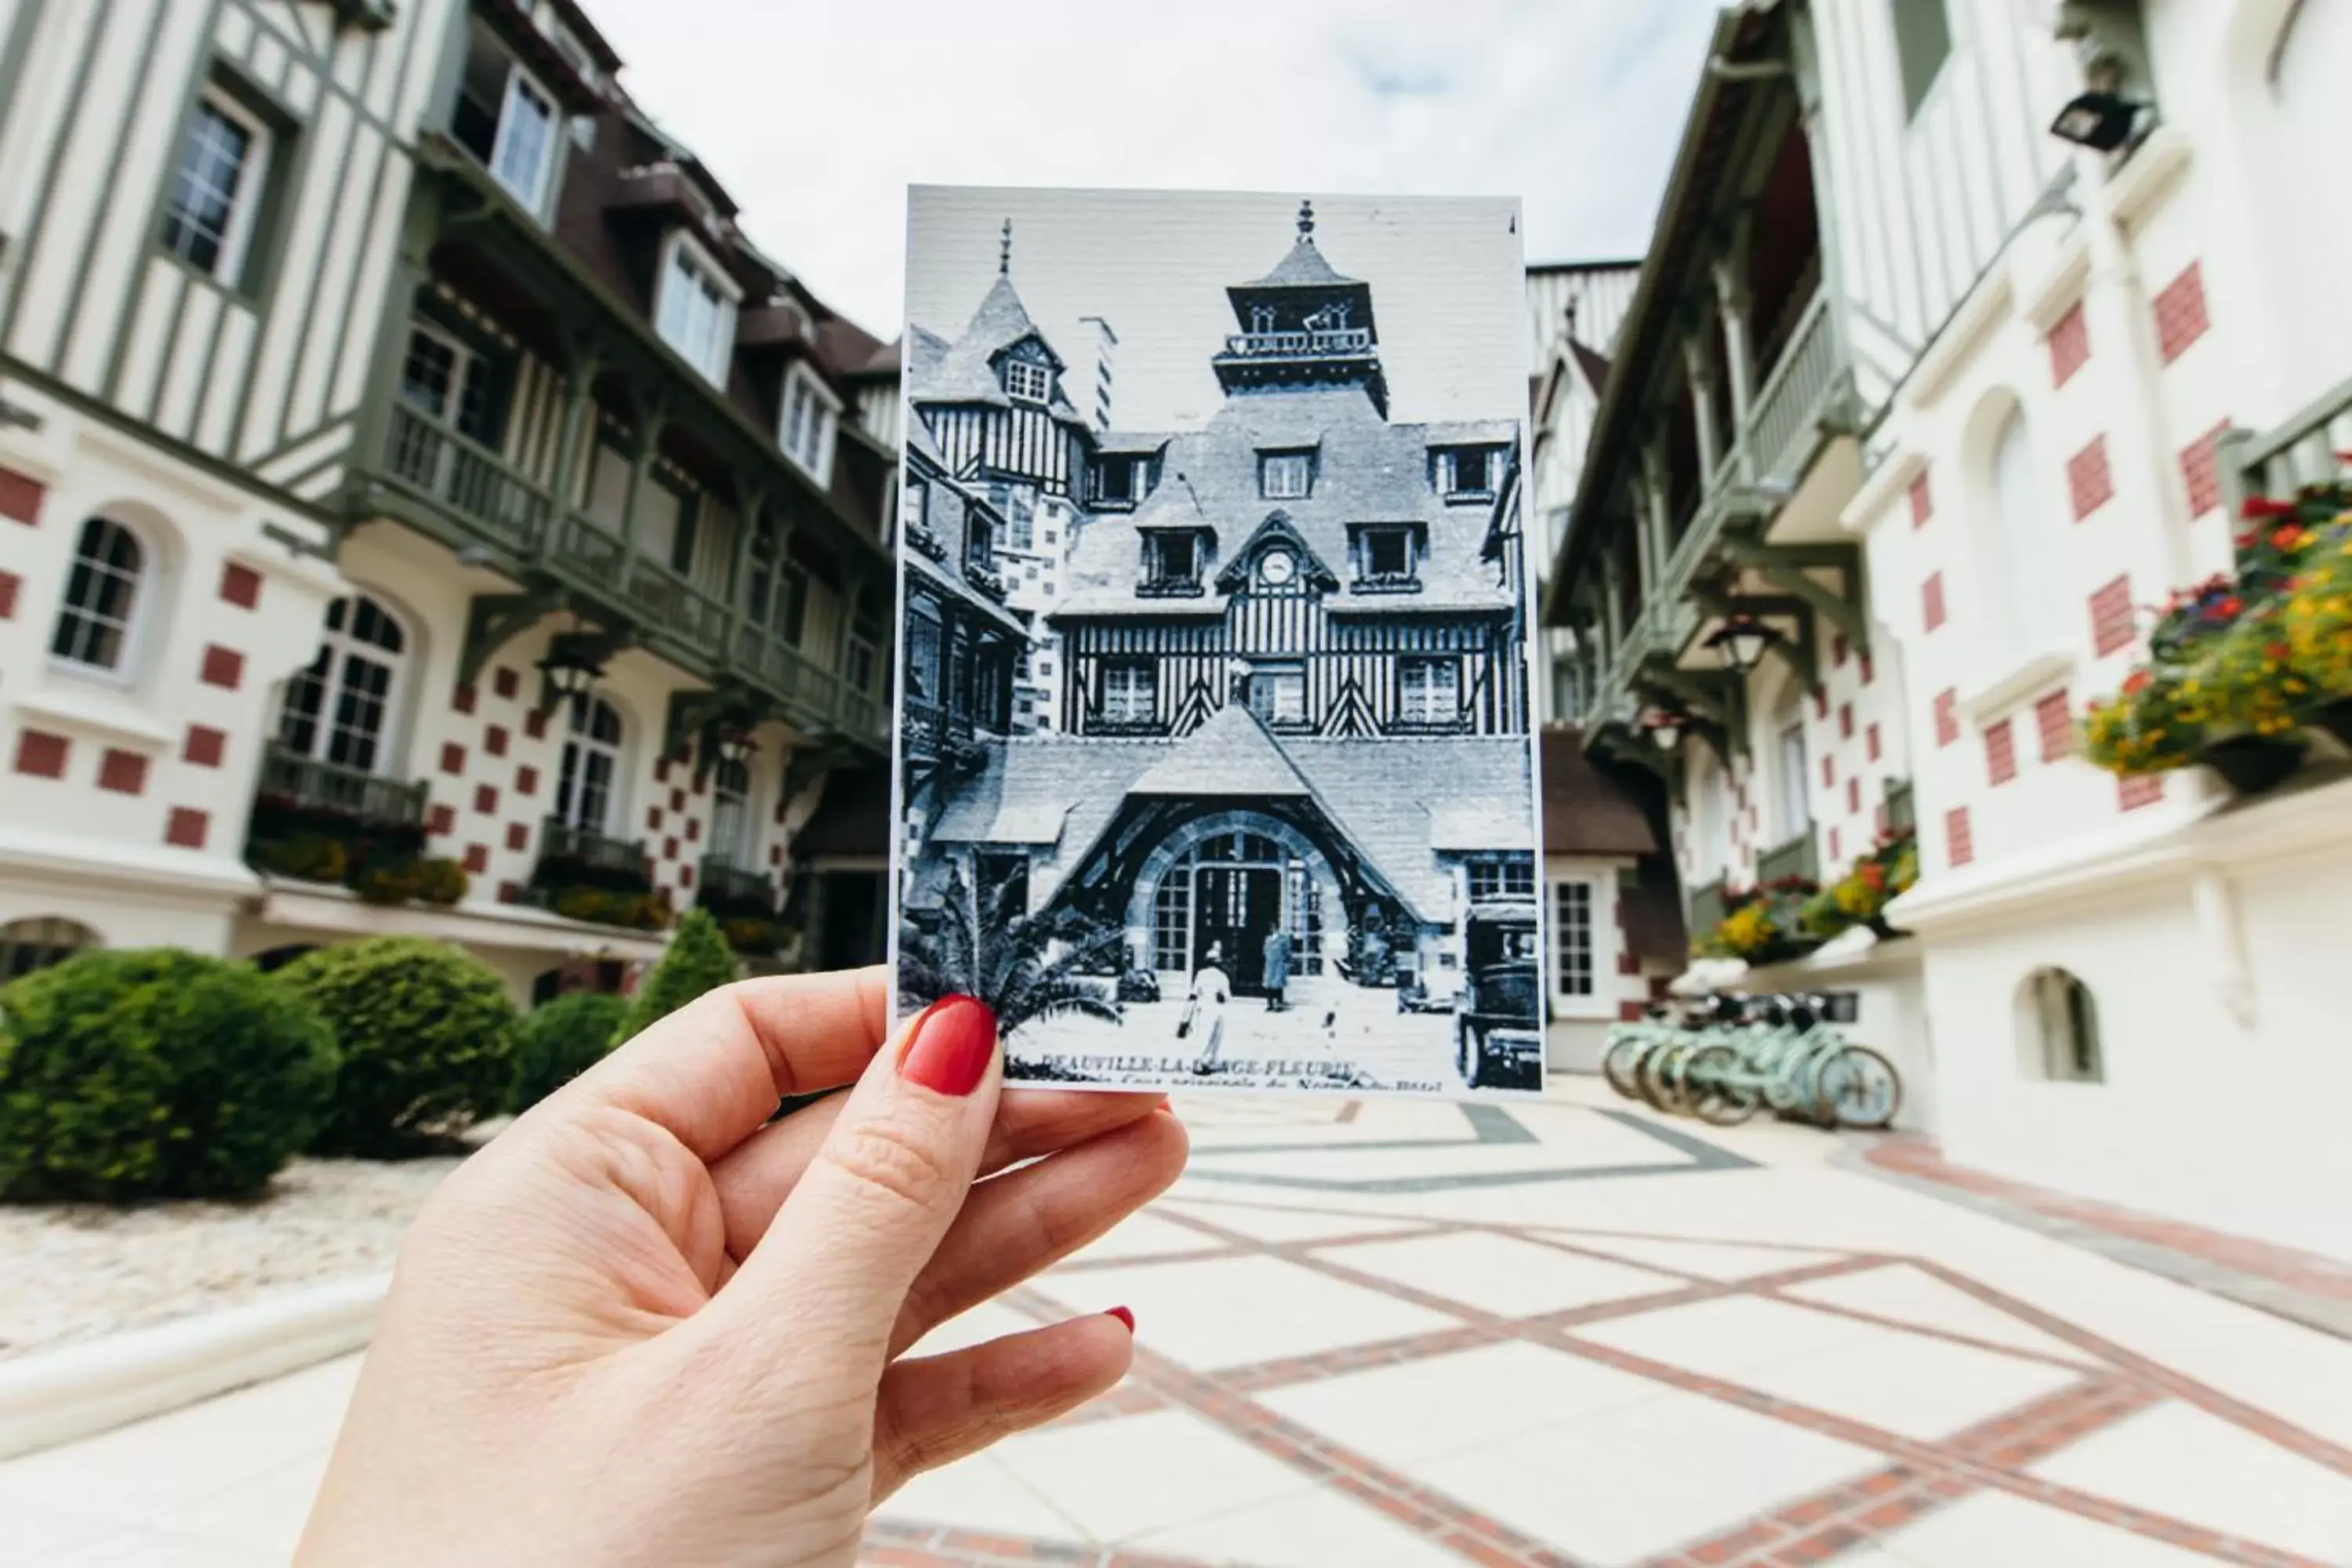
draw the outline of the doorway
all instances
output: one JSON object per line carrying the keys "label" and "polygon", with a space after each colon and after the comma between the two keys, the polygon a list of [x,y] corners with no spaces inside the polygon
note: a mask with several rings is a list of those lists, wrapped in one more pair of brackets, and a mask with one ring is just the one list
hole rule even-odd
{"label": "doorway", "polygon": [[1213,942],[1221,949],[1234,994],[1264,996],[1264,943],[1283,919],[1282,874],[1276,867],[1203,866],[1195,874],[1194,953],[1205,955]]}

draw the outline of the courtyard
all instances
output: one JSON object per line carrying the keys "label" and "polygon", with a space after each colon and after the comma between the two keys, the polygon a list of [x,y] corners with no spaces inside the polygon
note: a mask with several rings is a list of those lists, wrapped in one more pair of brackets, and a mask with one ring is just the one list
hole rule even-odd
{"label": "courtyard", "polygon": [[[1196,1145],[1189,1173],[1163,1200],[1030,1286],[939,1330],[932,1350],[1117,1304],[1133,1308],[1140,1346],[1130,1378],[1092,1406],[903,1489],[868,1530],[869,1568],[996,1568],[1041,1562],[1165,1568],[1415,1568],[1423,1564],[1852,1564],[1858,1568],[1971,1568],[1996,1563],[2158,1568],[2219,1562],[2277,1568],[2352,1563],[2352,1346],[2343,1339],[2352,1270],[2182,1231],[2059,1219],[1928,1179],[1917,1150],[1870,1164],[1869,1145],[1773,1124],[1705,1134],[1626,1109],[1588,1080],[1567,1080],[1539,1102],[1498,1106],[1334,1099],[1180,1100]],[[357,1367],[353,1357],[0,1467],[0,1563],[91,1568],[254,1568],[287,1561]]]}

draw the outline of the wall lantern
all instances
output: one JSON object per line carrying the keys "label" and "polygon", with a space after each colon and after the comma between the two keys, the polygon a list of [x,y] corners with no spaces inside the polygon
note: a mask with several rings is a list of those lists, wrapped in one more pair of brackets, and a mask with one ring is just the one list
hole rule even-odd
{"label": "wall lantern", "polygon": [[542,709],[553,708],[555,697],[570,699],[585,695],[604,675],[604,667],[587,651],[564,636],[552,640],[547,654],[539,663],[549,696],[542,701]]}
{"label": "wall lantern", "polygon": [[1750,617],[1738,616],[1727,620],[1706,639],[1706,645],[1717,651],[1726,668],[1735,673],[1745,674],[1753,669],[1760,661],[1767,648],[1776,638],[1776,634],[1769,627]]}
{"label": "wall lantern", "polygon": [[1683,714],[1662,709],[1651,709],[1643,711],[1638,721],[1639,727],[1647,732],[1659,750],[1668,752],[1675,750],[1680,742],[1686,720]]}
{"label": "wall lantern", "polygon": [[2113,153],[2132,141],[2143,107],[2109,90],[2093,89],[2079,94],[2063,108],[2050,128],[2053,134],[2071,143],[2102,153]]}
{"label": "wall lantern", "polygon": [[717,739],[717,749],[719,759],[730,764],[744,764],[757,748],[747,731],[740,728],[730,728],[719,732]]}

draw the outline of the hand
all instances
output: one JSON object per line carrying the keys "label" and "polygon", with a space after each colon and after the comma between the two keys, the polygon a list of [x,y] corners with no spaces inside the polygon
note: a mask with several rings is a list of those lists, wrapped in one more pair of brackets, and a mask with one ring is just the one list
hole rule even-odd
{"label": "hand", "polygon": [[[1116,1384],[1131,1361],[1131,1331],[1119,1316],[1101,1312],[935,1357],[894,1359],[935,1325],[1021,1281],[1107,1230],[1174,1181],[1185,1156],[1184,1133],[1159,1096],[1029,1091],[1003,1098],[993,1016],[968,998],[934,1005],[887,1050],[883,970],[742,982],[664,1019],[523,1117],[444,1182],[409,1233],[348,1415],[296,1560],[310,1568],[338,1563],[848,1565],[869,1509],[909,1478],[1066,1411]],[[780,1096],[855,1081],[856,1088],[770,1123]]]}

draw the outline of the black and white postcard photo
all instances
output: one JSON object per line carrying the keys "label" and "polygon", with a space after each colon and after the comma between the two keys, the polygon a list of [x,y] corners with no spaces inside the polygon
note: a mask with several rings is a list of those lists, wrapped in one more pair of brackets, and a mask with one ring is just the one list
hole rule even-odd
{"label": "black and white postcard photo", "polygon": [[1536,784],[1527,648],[1531,599],[1520,500],[1528,371],[1518,205],[1514,199],[916,187],[910,199],[901,490],[894,942],[899,1013],[961,992],[997,1010],[1010,1081],[1129,1089],[1304,1090],[1453,1097],[1539,1092],[1543,1072]]}

